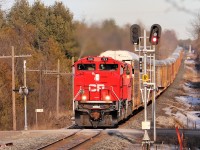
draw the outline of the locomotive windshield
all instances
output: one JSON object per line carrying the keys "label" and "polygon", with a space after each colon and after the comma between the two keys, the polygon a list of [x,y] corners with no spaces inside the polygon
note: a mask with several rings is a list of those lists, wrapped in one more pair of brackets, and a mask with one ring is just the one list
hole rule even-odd
{"label": "locomotive windshield", "polygon": [[96,68],[95,64],[78,64],[77,67],[78,70],[95,70]]}
{"label": "locomotive windshield", "polygon": [[118,66],[118,64],[100,64],[99,69],[102,70],[117,70]]}

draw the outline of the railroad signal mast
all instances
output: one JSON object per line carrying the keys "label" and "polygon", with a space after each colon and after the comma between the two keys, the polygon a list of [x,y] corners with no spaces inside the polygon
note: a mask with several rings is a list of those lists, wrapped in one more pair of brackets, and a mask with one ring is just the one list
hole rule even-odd
{"label": "railroad signal mast", "polygon": [[23,64],[24,74],[24,78],[23,82],[24,80],[24,85],[20,87],[18,88],[20,89],[15,89],[12,91],[17,92],[21,95],[22,95],[24,102],[24,130],[28,130],[27,119],[27,97],[30,92],[34,91],[34,89],[28,88],[26,82],[27,84],[26,79],[26,60],[24,60]]}
{"label": "railroad signal mast", "polygon": [[[156,106],[155,102],[156,92],[156,88],[155,59],[155,45],[157,45],[161,36],[161,26],[158,24],[154,24],[151,26],[150,33],[150,37],[146,36],[146,30],[144,30],[144,34],[142,38],[141,33],[141,29],[139,25],[135,24],[133,25],[132,25],[130,29],[130,33],[131,41],[134,46],[135,51],[140,53],[139,54],[139,58],[140,76],[140,89],[142,97],[142,100],[144,104],[144,120],[142,123],[142,128],[144,131],[144,135],[142,145],[144,145],[148,148],[151,142],[147,131],[151,128],[150,121],[147,120],[147,103],[149,102],[151,93],[153,94],[152,99],[153,103],[152,108],[152,116],[154,127],[154,141],[156,141],[156,115],[155,110]],[[148,38],[151,45],[147,47],[147,40]],[[148,61],[148,66],[147,64]]]}

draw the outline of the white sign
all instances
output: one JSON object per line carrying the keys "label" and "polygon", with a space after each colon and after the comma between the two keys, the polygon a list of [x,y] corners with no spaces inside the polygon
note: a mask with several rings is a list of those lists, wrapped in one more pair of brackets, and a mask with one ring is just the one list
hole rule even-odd
{"label": "white sign", "polygon": [[43,112],[43,109],[35,109],[35,112]]}
{"label": "white sign", "polygon": [[142,129],[145,130],[149,130],[150,128],[150,121],[145,121],[147,122],[143,121],[142,124]]}

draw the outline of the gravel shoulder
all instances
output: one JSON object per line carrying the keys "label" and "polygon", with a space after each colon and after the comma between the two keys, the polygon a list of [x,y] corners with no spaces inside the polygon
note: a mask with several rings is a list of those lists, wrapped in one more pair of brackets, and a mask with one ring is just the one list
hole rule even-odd
{"label": "gravel shoulder", "polygon": [[[0,131],[0,146],[1,144],[0,150],[35,150],[48,144],[54,141],[56,141],[72,134],[78,131],[76,130],[32,130],[28,131],[14,131],[16,132],[10,131]],[[9,143],[11,144],[8,146],[5,145]]]}

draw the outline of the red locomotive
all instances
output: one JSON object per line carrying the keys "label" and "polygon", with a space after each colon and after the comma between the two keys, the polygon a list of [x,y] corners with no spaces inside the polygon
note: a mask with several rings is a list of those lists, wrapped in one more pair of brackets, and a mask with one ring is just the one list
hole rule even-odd
{"label": "red locomotive", "polygon": [[74,64],[75,69],[74,76],[74,88],[75,100],[75,122],[80,126],[113,126],[117,124],[119,120],[120,115],[122,119],[126,117],[125,115],[126,113],[125,111],[128,106],[131,106],[131,102],[132,90],[132,69],[131,65],[124,62],[118,61],[110,57],[86,57],[81,59]]}
{"label": "red locomotive", "polygon": [[[137,109],[143,105],[143,101],[141,100],[139,82],[140,78],[138,57],[136,54],[126,51],[108,51],[100,55],[102,57],[85,57],[81,59],[74,63],[73,67],[74,85],[74,93],[73,106],[75,118],[75,123],[79,126],[92,127],[112,127],[117,125],[119,121],[125,119],[132,114],[133,110]],[[179,49],[176,53],[177,53],[176,58],[173,57],[173,61],[171,63],[169,59],[164,60],[169,63],[161,63],[164,65],[160,65],[159,61],[157,61],[158,65],[156,69],[158,75],[160,71],[159,79],[155,79],[158,85],[163,87],[164,86],[163,90],[174,80],[169,77],[166,82],[158,80],[163,77],[167,78],[167,70],[165,76],[164,69],[170,69],[177,64],[176,71],[170,73],[174,74],[177,73],[177,69],[178,69],[181,62],[177,60],[182,59]]]}

